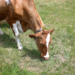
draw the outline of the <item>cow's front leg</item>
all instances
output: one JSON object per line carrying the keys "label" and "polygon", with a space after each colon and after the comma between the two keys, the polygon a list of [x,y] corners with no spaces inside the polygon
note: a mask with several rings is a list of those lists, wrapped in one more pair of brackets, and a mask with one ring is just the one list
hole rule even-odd
{"label": "cow's front leg", "polygon": [[20,50],[24,49],[23,48],[20,42],[19,37],[20,36],[15,36],[15,40],[17,44],[18,49]]}
{"label": "cow's front leg", "polygon": [[4,34],[1,29],[0,27],[0,35],[3,35]]}
{"label": "cow's front leg", "polygon": [[13,26],[13,30],[15,35],[15,39],[17,44],[18,49],[21,50],[24,48],[22,46],[19,39],[20,35],[17,27],[17,23],[14,23]]}

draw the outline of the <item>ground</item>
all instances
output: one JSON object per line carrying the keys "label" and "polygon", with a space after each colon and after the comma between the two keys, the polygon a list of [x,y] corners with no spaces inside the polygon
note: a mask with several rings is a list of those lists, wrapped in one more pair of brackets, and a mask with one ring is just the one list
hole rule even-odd
{"label": "ground", "polygon": [[47,30],[49,30],[53,28],[55,28],[55,30],[52,34],[51,36],[52,38],[52,42],[49,46],[49,52],[50,56],[49,60],[46,61],[40,57],[40,52],[39,52],[34,40],[28,37],[30,36],[27,35],[34,33],[30,30],[27,31],[27,32],[20,35],[21,36],[20,39],[24,48],[23,47],[23,51],[18,51],[16,44],[14,40],[14,36],[12,31],[8,25],[9,24],[3,24],[1,27],[4,33],[4,35],[2,36],[0,36],[0,75],[32,75],[64,75],[75,75],[75,0],[34,0],[37,10],[39,13],[44,23]]}

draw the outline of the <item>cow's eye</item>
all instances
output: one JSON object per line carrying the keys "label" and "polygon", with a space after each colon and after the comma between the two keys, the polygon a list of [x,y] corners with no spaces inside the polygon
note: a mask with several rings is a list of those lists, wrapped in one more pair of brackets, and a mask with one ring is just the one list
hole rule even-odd
{"label": "cow's eye", "polygon": [[44,47],[46,45],[43,44],[39,44]]}

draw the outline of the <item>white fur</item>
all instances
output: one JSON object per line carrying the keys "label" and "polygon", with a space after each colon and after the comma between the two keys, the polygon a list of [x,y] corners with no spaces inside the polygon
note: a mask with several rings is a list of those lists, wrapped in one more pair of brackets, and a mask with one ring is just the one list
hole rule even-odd
{"label": "white fur", "polygon": [[1,29],[0,27],[0,35],[3,35],[4,34]]}
{"label": "white fur", "polygon": [[23,30],[21,26],[20,21],[16,21],[16,23],[13,23],[13,29],[15,33],[15,41],[16,39],[18,49],[22,50],[21,49],[23,48],[20,42],[19,37],[19,32],[23,32]]}
{"label": "white fur", "polygon": [[[51,33],[47,34],[46,40],[46,44],[47,48],[47,50],[49,45],[50,39],[50,34]],[[49,57],[49,52],[47,51],[46,55],[43,57]]]}
{"label": "white fur", "polygon": [[47,49],[49,44],[50,38],[50,34],[51,33],[47,34],[46,43]]}
{"label": "white fur", "polygon": [[15,41],[17,42],[17,46],[19,50],[23,49],[23,48],[18,37],[15,37]]}
{"label": "white fur", "polygon": [[49,53],[48,50],[45,56],[44,55],[45,59],[47,57],[49,57]]}
{"label": "white fur", "polygon": [[10,2],[9,0],[5,0],[7,3],[7,5],[11,3]]}
{"label": "white fur", "polygon": [[14,23],[13,25],[13,29],[15,33],[15,36],[18,36],[19,34],[18,28],[17,27],[17,23]]}
{"label": "white fur", "polygon": [[22,27],[19,20],[18,22],[17,20],[17,25],[19,32],[23,33],[23,31]]}
{"label": "white fur", "polygon": [[16,21],[16,23],[13,23],[13,30],[15,31],[15,35],[18,36],[20,31],[22,34],[23,32],[23,30],[21,26],[20,21]]}

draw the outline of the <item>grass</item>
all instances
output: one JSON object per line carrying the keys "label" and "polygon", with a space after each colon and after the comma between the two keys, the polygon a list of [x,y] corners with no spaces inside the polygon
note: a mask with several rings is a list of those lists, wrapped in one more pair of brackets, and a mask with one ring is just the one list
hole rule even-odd
{"label": "grass", "polygon": [[28,35],[34,33],[30,30],[29,29],[26,33],[22,34],[21,35],[20,39],[24,48],[23,47],[23,51],[18,51],[16,45],[16,44],[14,40],[14,36],[12,31],[8,25],[7,24],[3,24],[1,27],[4,33],[4,35],[2,36],[0,36],[0,75],[35,75],[33,74],[40,75],[75,75],[75,0],[38,0],[34,0],[35,2],[36,7],[42,19],[45,24],[46,29],[49,30],[53,28],[55,28],[55,30],[51,36],[52,36],[52,42],[49,47],[50,51],[49,49],[50,56],[49,60],[45,61],[40,57],[40,53],[37,48],[34,40],[28,37]]}
{"label": "grass", "polygon": [[27,70],[19,70],[21,69],[17,66],[15,65],[17,64],[11,64],[13,65],[5,64],[7,65],[3,67],[3,65],[1,69],[0,67],[0,71],[2,71],[2,73],[0,73],[0,75],[34,75],[34,73],[26,71]]}

